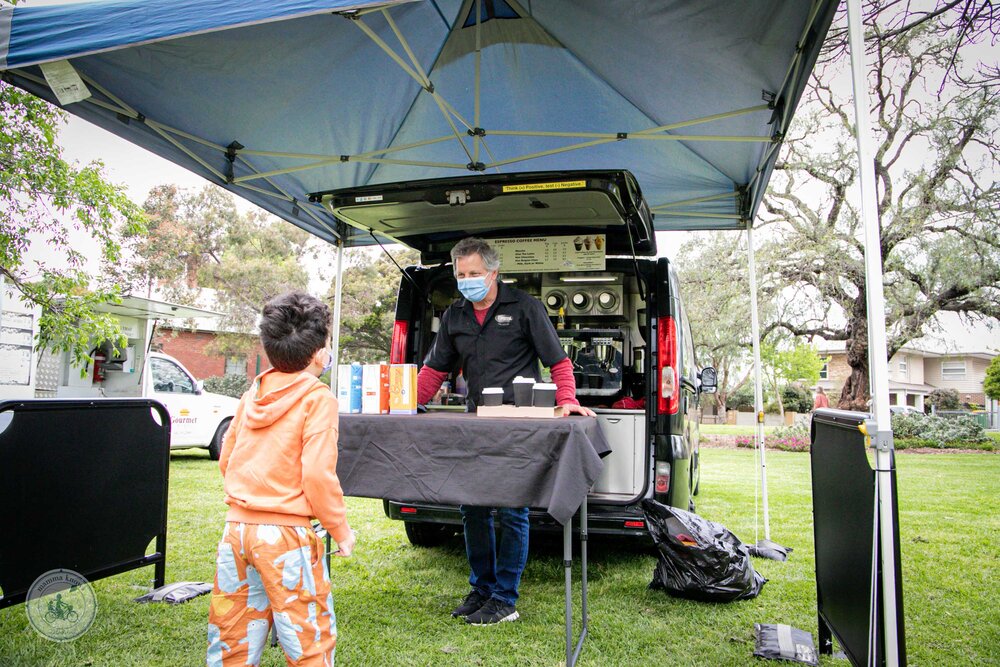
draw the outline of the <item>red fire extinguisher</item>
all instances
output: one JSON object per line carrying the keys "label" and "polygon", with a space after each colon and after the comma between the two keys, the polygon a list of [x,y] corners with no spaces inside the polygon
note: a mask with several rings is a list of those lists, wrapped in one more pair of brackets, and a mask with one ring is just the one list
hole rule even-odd
{"label": "red fire extinguisher", "polygon": [[93,372],[93,382],[98,383],[103,382],[105,378],[105,367],[106,357],[104,353],[101,349],[97,348],[92,352],[94,369]]}

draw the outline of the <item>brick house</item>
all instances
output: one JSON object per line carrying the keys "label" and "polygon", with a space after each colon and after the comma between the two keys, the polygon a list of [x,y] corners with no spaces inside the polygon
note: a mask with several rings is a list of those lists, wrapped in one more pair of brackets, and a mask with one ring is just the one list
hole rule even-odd
{"label": "brick house", "polygon": [[173,325],[161,325],[157,328],[153,343],[153,347],[177,359],[198,379],[204,380],[209,377],[227,375],[241,375],[251,379],[271,366],[257,336],[247,336],[253,338],[254,346],[246,355],[229,357],[210,353],[206,350],[215,340],[218,334],[208,323],[197,321],[194,329]]}
{"label": "brick house", "polygon": [[[910,406],[922,410],[930,393],[938,388],[957,389],[961,402],[982,406],[986,404],[984,385],[986,369],[995,354],[988,352],[970,352],[938,353],[907,346],[899,350],[889,362],[889,388],[891,405]],[[818,384],[831,396],[831,404],[835,404],[850,371],[843,346],[825,342],[819,349],[820,355],[829,359],[821,371]]]}

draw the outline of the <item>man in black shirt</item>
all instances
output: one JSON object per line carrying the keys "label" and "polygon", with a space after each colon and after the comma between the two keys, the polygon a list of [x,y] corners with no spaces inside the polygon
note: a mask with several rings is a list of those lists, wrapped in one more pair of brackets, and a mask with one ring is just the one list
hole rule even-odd
{"label": "man in black shirt", "polygon": [[[459,364],[468,384],[469,401],[478,405],[484,387],[503,387],[504,402],[513,402],[512,380],[518,376],[541,379],[539,362],[550,368],[552,377],[557,386],[556,403],[566,406],[566,412],[593,416],[594,412],[576,402],[572,366],[559,342],[558,336],[541,302],[526,293],[499,281],[499,255],[489,244],[481,239],[468,238],[459,242],[451,251],[454,271],[462,297],[448,308],[442,317],[437,335],[418,377],[418,402],[425,403],[435,392],[448,373]],[[515,608],[520,579],[527,560],[529,523],[528,508],[496,508],[502,529],[500,544],[496,545],[491,507],[461,506],[472,590],[452,613],[453,617],[464,616],[468,623],[480,625],[516,620],[519,616]]]}

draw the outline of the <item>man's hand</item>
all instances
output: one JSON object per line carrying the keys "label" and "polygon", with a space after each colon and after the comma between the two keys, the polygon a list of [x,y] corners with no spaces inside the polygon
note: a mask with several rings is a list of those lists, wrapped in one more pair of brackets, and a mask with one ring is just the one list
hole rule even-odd
{"label": "man's hand", "polygon": [[342,541],[337,543],[337,550],[333,553],[339,557],[351,557],[356,541],[355,531],[351,530],[349,537]]}
{"label": "man's hand", "polygon": [[571,414],[578,414],[591,417],[596,416],[595,412],[586,407],[575,404],[565,404],[561,407],[565,408],[563,416],[567,416]]}

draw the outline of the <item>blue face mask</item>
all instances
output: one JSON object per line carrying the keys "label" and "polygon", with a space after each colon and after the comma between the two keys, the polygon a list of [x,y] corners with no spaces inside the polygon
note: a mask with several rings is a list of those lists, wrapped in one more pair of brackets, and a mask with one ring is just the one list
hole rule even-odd
{"label": "blue face mask", "polygon": [[321,375],[331,370],[334,364],[334,357],[331,350],[327,348],[328,356],[328,360],[324,366]]}
{"label": "blue face mask", "polygon": [[471,302],[479,302],[486,298],[489,288],[486,283],[486,276],[482,276],[457,280],[459,290],[464,297]]}

